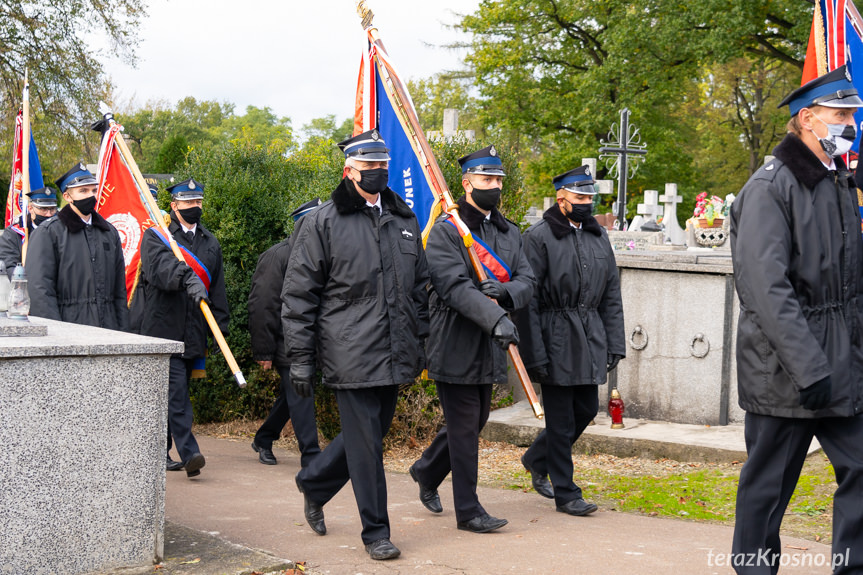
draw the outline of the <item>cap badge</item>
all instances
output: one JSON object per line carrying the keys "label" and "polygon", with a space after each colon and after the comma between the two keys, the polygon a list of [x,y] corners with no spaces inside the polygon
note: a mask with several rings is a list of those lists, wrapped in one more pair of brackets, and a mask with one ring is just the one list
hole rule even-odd
{"label": "cap badge", "polygon": [[371,138],[375,141],[379,140],[380,137],[378,131],[376,130],[371,133]]}
{"label": "cap badge", "polygon": [[586,176],[591,176],[591,175],[589,167],[585,167],[585,172],[584,172]]}
{"label": "cap badge", "polygon": [[849,69],[846,66],[845,71],[845,78],[848,80],[846,81],[852,82],[852,80]]}
{"label": "cap badge", "polygon": [[191,179],[188,185],[189,190],[193,190],[196,189],[196,186],[194,181],[192,180]]}
{"label": "cap badge", "polygon": [[489,152],[489,154],[493,157],[497,156],[497,152],[494,146],[491,146]]}

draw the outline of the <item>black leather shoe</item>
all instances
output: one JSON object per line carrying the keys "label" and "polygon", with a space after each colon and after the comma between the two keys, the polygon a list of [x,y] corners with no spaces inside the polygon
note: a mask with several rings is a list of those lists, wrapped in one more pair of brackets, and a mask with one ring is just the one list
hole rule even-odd
{"label": "black leather shoe", "polygon": [[441,513],[443,510],[437,489],[429,489],[422,484],[416,474],[413,465],[409,469],[409,473],[412,478],[419,486],[419,498],[422,504],[430,511],[434,513]]}
{"label": "black leather shoe", "polygon": [[259,454],[259,459],[262,464],[269,465],[275,465],[278,463],[276,458],[273,453],[271,448],[266,448],[259,445],[253,440],[251,445],[254,450]]}
{"label": "black leather shoe", "polygon": [[304,514],[307,522],[314,532],[320,535],[325,535],[327,531],[324,520],[324,515],[322,506],[310,500],[305,494],[297,475],[295,480],[298,490],[303,494],[304,500]]}
{"label": "black leather shoe", "polygon": [[394,559],[400,555],[400,550],[392,544],[389,539],[382,539],[371,543],[364,546],[372,559],[377,560],[383,560]]}
{"label": "black leather shoe", "polygon": [[579,498],[556,507],[557,511],[575,516],[583,516],[595,512],[598,508],[596,504],[586,502],[583,498]]}
{"label": "black leather shoe", "polygon": [[172,460],[171,456],[166,454],[166,471],[178,471],[183,469],[183,463]]}
{"label": "black leather shoe", "polygon": [[485,514],[472,518],[471,520],[457,523],[457,528],[460,530],[470,531],[476,533],[482,533],[491,532],[504,526],[509,522],[505,519],[496,518],[486,513]]}
{"label": "black leather shoe", "polygon": [[527,463],[526,463],[524,455],[521,458],[521,462],[523,466],[531,475],[532,486],[537,493],[546,498],[553,499],[554,495],[553,487],[547,477],[540,474],[531,469]]}
{"label": "black leather shoe", "polygon": [[195,477],[200,475],[200,469],[205,466],[205,459],[203,455],[199,453],[195,453],[184,463],[184,467],[189,478]]}

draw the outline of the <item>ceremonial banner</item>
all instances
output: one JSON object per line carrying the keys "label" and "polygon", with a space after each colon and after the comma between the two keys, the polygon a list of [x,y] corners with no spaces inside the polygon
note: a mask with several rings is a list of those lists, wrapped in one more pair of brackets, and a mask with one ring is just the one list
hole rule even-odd
{"label": "ceremonial banner", "polygon": [[98,161],[97,176],[99,186],[97,194],[97,211],[118,230],[122,244],[125,266],[126,283],[128,302],[134,294],[140,267],[140,246],[144,231],[157,224],[152,220],[142,193],[150,194],[149,189],[141,190],[128,164],[115,140],[120,137],[121,125],[113,123],[103,137]]}
{"label": "ceremonial banner", "polygon": [[414,110],[412,101],[395,102],[383,85],[383,78],[398,84],[404,94],[408,94],[385,51],[369,39],[363,54],[358,82],[355,112],[354,135],[377,128],[390,150],[389,175],[388,186],[401,196],[416,215],[425,241],[435,219],[441,212],[439,197],[420,157],[421,150],[416,146],[416,140],[412,136],[412,129],[397,110],[400,104]]}
{"label": "ceremonial banner", "polygon": [[[24,210],[24,199],[21,195],[24,183],[23,164],[23,148],[20,144],[24,141],[23,134],[23,111],[19,111],[15,123],[13,150],[12,175],[7,200],[4,227],[13,227],[23,234],[23,221],[22,214]],[[38,189],[44,187],[44,183],[41,171],[37,148],[31,131],[30,136],[29,154],[29,176],[30,190]]]}
{"label": "ceremonial banner", "polygon": [[[859,93],[863,95],[863,19],[852,0],[816,0],[811,30],[801,83],[802,85],[839,67],[847,64],[851,74],[853,82]],[[854,116],[858,126],[857,137],[846,160],[847,165],[852,166],[858,156],[862,130],[860,128],[863,117],[863,110],[859,110]]]}

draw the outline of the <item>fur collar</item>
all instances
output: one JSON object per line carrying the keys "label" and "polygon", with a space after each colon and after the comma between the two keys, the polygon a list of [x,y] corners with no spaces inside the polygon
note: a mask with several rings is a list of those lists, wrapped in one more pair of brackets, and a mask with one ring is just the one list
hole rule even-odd
{"label": "fur collar", "polygon": [[[344,177],[337,188],[332,192],[331,197],[338,213],[342,215],[346,215],[358,212],[366,207],[366,201],[356,190],[352,181]],[[403,199],[390,189],[388,188],[380,193],[382,206],[386,208],[390,211],[402,217],[408,217],[413,216],[413,212]]]}
{"label": "fur collar", "polygon": [[[467,202],[466,196],[462,196],[456,202],[459,209],[459,214],[462,220],[470,230],[477,230],[481,228],[482,223],[486,216],[479,210]],[[505,232],[509,229],[509,225],[507,221],[497,208],[492,208],[490,215],[490,220],[500,232]]]}
{"label": "fur collar", "polygon": [[[562,213],[557,203],[545,211],[542,216],[549,226],[554,236],[558,239],[560,239],[571,233],[576,231],[570,224],[570,220]],[[591,217],[582,223],[582,229],[597,236],[601,236],[602,232],[601,227],[595,218]]]}
{"label": "fur collar", "polygon": [[[72,209],[71,205],[68,204],[57,213],[58,218],[66,227],[72,233],[76,233],[82,231],[86,225],[76,213]],[[104,231],[109,231],[113,228],[99,213],[94,211],[92,215],[92,225]]]}
{"label": "fur collar", "polygon": [[[794,134],[789,133],[773,150],[774,155],[785,164],[796,178],[809,189],[814,189],[817,184],[829,175],[829,171],[820,160],[803,142],[799,137]],[[844,161],[838,156],[835,160],[838,172],[849,177]]]}

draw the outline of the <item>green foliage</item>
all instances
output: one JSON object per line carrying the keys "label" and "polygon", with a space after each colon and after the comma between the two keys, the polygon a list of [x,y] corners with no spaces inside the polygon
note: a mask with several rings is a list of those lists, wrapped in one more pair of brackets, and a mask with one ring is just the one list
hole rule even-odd
{"label": "green foliage", "polygon": [[442,130],[444,109],[450,108],[459,111],[459,130],[475,130],[477,135],[481,136],[483,132],[483,127],[479,120],[476,99],[470,96],[468,87],[464,81],[444,74],[437,74],[431,78],[407,81],[407,88],[415,107],[421,126],[425,132]]}
{"label": "green foliage", "polygon": [[152,103],[141,109],[116,114],[118,120],[124,127],[124,132],[139,166],[144,173],[171,173],[183,164],[182,160],[190,148],[197,150],[209,149],[228,142],[233,142],[270,149],[285,157],[295,146],[290,120],[284,117],[277,117],[269,107],[260,108],[248,106],[244,115],[235,115],[233,104],[210,101],[199,101],[192,97],[186,97],[178,102],[174,108],[164,103]]}
{"label": "green foliage", "polygon": [[[24,0],[0,3],[0,141],[0,158],[11,158],[13,120],[21,104],[25,69],[29,72],[30,89],[31,121],[46,181],[50,181],[66,171],[74,162],[91,156],[98,146],[98,136],[89,130],[99,99],[104,98],[108,90],[108,83],[98,58],[102,55],[93,46],[99,41],[110,43],[112,53],[134,64],[140,20],[146,16],[146,3],[140,0]],[[7,173],[8,166],[2,165],[0,172]]]}
{"label": "green foliage", "polygon": [[244,391],[237,387],[222,358],[208,362],[207,379],[194,381],[191,387],[197,422],[217,421],[238,417],[259,417],[265,415],[272,403],[275,386],[266,373],[259,370],[252,360],[249,337],[247,303],[251,279],[259,254],[291,233],[293,223],[289,215],[297,206],[316,197],[326,199],[340,180],[343,155],[332,145],[285,157],[277,148],[270,149],[242,141],[235,141],[212,148],[191,150],[178,174],[178,179],[193,177],[206,185],[203,222],[216,236],[222,246],[227,292],[231,313],[229,344],[249,384]]}
{"label": "green foliage", "polygon": [[385,440],[386,446],[402,445],[416,441],[424,442],[433,438],[443,425],[443,416],[434,381],[420,378],[412,384],[401,386],[396,410],[390,430]]}
{"label": "green foliage", "polygon": [[183,134],[176,134],[165,140],[159,151],[154,168],[157,173],[169,174],[173,172],[184,164],[186,152],[188,151],[189,145],[188,141]]}
{"label": "green foliage", "polygon": [[[716,149],[721,145],[710,131],[713,126],[730,122],[746,105],[740,97],[705,121],[701,116],[712,112],[713,99],[700,97],[696,86],[709,80],[733,91],[738,76],[712,76],[722,65],[744,55],[786,75],[789,65],[799,71],[811,21],[811,6],[796,0],[746,2],[721,0],[686,3],[675,0],[614,0],[598,3],[587,0],[484,0],[476,12],[463,18],[461,27],[473,36],[466,61],[472,68],[481,97],[479,119],[496,133],[509,135],[525,165],[526,189],[533,200],[550,193],[552,176],[580,164],[583,157],[595,157],[600,143],[625,106],[632,110],[631,122],[639,128],[649,150],[646,160],[629,186],[631,209],[647,186],[655,189],[667,182],[676,182],[689,202],[703,189],[702,170],[716,167],[701,152],[700,137]],[[737,126],[729,124],[724,167],[735,168],[774,143],[771,124],[762,126],[767,110],[778,102],[776,93],[754,106],[756,114],[743,114]],[[759,137],[747,140],[744,134],[764,128]],[[720,169],[710,183],[729,175]],[[600,164],[599,177],[605,177],[605,167]],[[765,84],[749,82],[754,90]]]}
{"label": "green foliage", "polygon": [[354,124],[353,118],[346,118],[341,124],[337,124],[335,115],[331,114],[324,117],[312,119],[309,124],[303,126],[302,131],[306,138],[312,142],[330,140],[337,143],[346,139],[352,135]]}

